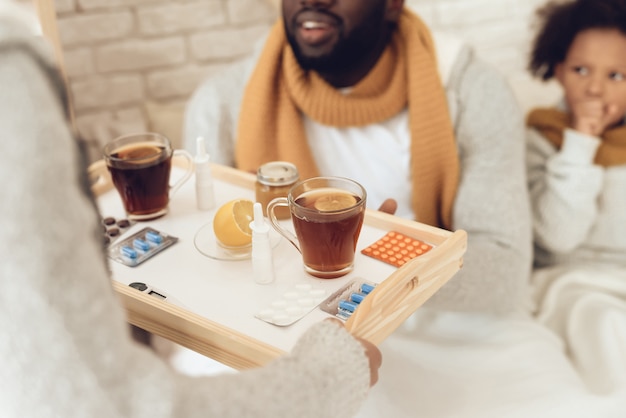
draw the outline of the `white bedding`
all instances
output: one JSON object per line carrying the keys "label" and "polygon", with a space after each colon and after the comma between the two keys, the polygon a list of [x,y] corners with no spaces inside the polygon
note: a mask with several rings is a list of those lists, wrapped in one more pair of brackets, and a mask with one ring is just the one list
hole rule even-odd
{"label": "white bedding", "polygon": [[[587,265],[574,268],[562,267],[541,270],[535,273],[535,283],[537,306],[537,321],[551,329],[563,339],[568,354],[590,391],[609,396],[615,393],[623,392],[626,387],[626,269],[599,265]],[[626,408],[622,416],[626,416]]]}
{"label": "white bedding", "polygon": [[[587,267],[574,269],[557,268],[538,271],[534,274],[536,317],[496,318],[484,315],[434,312],[423,307],[382,344],[383,362],[379,383],[372,391],[358,418],[626,418],[626,270],[606,267]],[[169,358],[174,367],[187,374],[200,375],[234,371],[187,350]]]}
{"label": "white bedding", "polygon": [[504,318],[452,313],[436,313],[422,308],[401,332],[394,333],[383,345],[383,363],[379,385],[375,386],[359,417],[484,418],[494,417],[575,418],[626,418],[626,270],[593,267],[573,270],[555,269],[536,272],[537,317]]}

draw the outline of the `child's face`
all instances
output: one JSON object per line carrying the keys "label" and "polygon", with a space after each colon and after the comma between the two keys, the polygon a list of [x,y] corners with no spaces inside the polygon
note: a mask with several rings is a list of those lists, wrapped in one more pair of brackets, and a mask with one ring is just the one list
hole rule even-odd
{"label": "child's face", "polygon": [[612,126],[622,121],[626,112],[626,35],[614,29],[589,29],[579,33],[575,38],[564,61],[555,67],[555,73],[556,77],[564,88],[566,101],[569,107],[574,113],[579,109],[599,109],[605,119],[604,128]]}

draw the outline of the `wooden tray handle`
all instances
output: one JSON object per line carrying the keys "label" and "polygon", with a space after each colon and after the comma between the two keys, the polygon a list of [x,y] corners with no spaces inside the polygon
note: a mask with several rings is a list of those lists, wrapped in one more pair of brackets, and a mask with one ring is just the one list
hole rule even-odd
{"label": "wooden tray handle", "polygon": [[88,176],[94,196],[98,196],[105,193],[114,187],[113,185],[110,174],[105,164],[104,160],[98,160],[91,164],[88,168]]}
{"label": "wooden tray handle", "polygon": [[439,289],[462,267],[463,258],[467,245],[467,235],[465,231],[459,230],[453,233],[451,237],[427,253],[412,260],[400,268],[381,283],[361,302],[359,306],[346,322],[345,326],[354,335],[368,340],[377,345],[390,335],[394,330]]}

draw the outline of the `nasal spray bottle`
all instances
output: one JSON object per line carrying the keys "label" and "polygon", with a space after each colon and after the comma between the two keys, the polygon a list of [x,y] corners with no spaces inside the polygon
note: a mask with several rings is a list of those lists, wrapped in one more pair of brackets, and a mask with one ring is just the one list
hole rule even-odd
{"label": "nasal spray bottle", "polygon": [[208,152],[206,152],[205,141],[203,137],[198,137],[196,141],[196,154],[194,158],[195,172],[197,208],[201,210],[212,210],[215,206],[215,198]]}
{"label": "nasal spray bottle", "polygon": [[270,227],[264,220],[262,207],[261,203],[257,202],[253,205],[254,220],[249,224],[252,231],[252,250],[251,255],[253,267],[253,272],[256,284],[268,284],[274,281],[274,270],[272,254],[272,249],[269,235]]}

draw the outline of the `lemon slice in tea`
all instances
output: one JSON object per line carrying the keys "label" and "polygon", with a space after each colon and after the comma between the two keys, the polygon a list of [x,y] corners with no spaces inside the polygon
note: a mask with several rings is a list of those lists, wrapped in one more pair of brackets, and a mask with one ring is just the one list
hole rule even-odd
{"label": "lemon slice in tea", "polygon": [[213,227],[215,236],[221,245],[225,247],[243,247],[251,244],[252,236],[252,232],[249,225],[253,218],[253,207],[254,203],[250,200],[244,199],[237,199],[228,202],[221,206],[217,211],[213,220]]}
{"label": "lemon slice in tea", "polygon": [[314,204],[314,208],[319,211],[333,211],[345,209],[349,208],[355,205],[357,202],[356,198],[351,194],[336,190],[332,190],[317,199]]}

